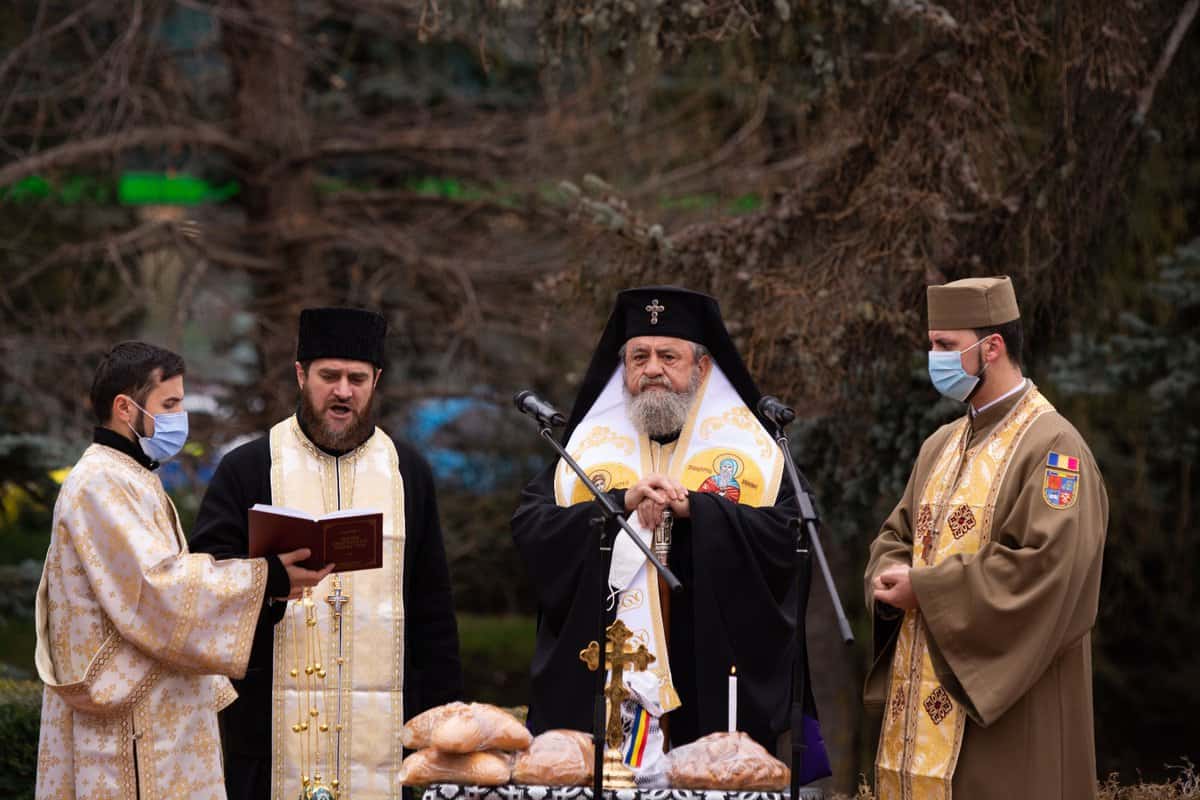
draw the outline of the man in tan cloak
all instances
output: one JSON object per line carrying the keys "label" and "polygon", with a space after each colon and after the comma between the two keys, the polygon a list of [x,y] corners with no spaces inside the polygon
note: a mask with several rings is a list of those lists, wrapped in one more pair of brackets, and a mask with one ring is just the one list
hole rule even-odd
{"label": "man in tan cloak", "polygon": [[215,562],[210,555],[189,554],[175,508],[152,470],[181,449],[187,436],[181,357],[143,342],[126,342],[113,347],[99,366],[90,395],[98,423],[93,442],[69,473],[56,501],[51,538],[37,597],[37,669],[44,684],[36,791],[38,800],[225,798],[216,712],[236,696],[226,676],[240,677],[246,669],[254,628],[265,595],[285,597],[317,583],[328,571],[312,572],[295,565],[310,555],[304,549],[276,557]]}
{"label": "man in tan cloak", "polygon": [[928,288],[930,379],[943,395],[969,403],[967,415],[940,428],[924,442],[903,496],[873,544],[865,578],[866,602],[873,615],[875,658],[865,688],[865,703],[883,708],[884,716],[876,764],[877,794],[883,800],[904,798],[1068,800],[1096,797],[1090,632],[1096,619],[1108,506],[1103,479],[1083,438],[1020,372],[1021,323],[1014,291],[1007,277],[962,280]]}

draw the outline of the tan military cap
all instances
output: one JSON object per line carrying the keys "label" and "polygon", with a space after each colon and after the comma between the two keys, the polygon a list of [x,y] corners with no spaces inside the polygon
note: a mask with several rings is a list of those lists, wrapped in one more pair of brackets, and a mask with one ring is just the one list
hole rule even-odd
{"label": "tan military cap", "polygon": [[987,328],[1000,325],[1018,319],[1020,314],[1012,284],[1009,276],[970,278],[927,287],[929,330],[953,330]]}

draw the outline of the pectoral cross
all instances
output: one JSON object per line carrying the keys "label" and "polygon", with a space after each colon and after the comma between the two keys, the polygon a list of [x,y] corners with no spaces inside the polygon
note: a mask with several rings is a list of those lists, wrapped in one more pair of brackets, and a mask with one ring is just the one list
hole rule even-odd
{"label": "pectoral cross", "polygon": [[[620,748],[624,737],[621,721],[621,704],[631,695],[623,680],[624,670],[628,667],[636,671],[643,671],[656,660],[642,643],[635,649],[628,644],[633,635],[624,622],[619,619],[607,628],[604,666],[612,672],[609,685],[604,694],[609,702],[609,713],[606,730],[606,743],[611,748]],[[599,644],[594,640],[578,655],[591,671],[596,671],[601,665]]]}
{"label": "pectoral cross", "polygon": [[650,321],[651,325],[656,325],[658,322],[658,317],[659,313],[665,311],[665,307],[660,304],[659,300],[656,297],[651,303],[645,307],[645,310],[650,313],[651,317]]}

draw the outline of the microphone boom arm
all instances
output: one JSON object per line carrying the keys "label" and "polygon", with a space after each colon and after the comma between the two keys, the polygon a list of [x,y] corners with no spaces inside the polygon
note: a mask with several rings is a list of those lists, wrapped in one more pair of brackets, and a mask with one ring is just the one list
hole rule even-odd
{"label": "microphone boom arm", "polygon": [[583,469],[554,437],[549,426],[539,423],[539,433],[571,468],[593,495],[603,511],[605,517],[619,525],[655,568],[673,592],[679,591],[683,586],[672,571],[658,559],[650,548],[636,533],[629,524],[624,515],[607,493],[601,491],[587,475]]}

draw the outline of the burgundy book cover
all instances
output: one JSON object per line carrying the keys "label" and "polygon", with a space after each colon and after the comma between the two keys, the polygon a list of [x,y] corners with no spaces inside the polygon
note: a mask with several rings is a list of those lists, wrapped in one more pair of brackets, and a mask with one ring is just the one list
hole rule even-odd
{"label": "burgundy book cover", "polygon": [[369,511],[359,514],[320,518],[316,519],[279,513],[255,507],[249,511],[249,557],[259,557],[269,554],[279,554],[302,548],[309,548],[312,555],[300,565],[308,569],[317,571],[332,561],[339,573],[382,567],[383,532],[382,534],[382,512]]}

